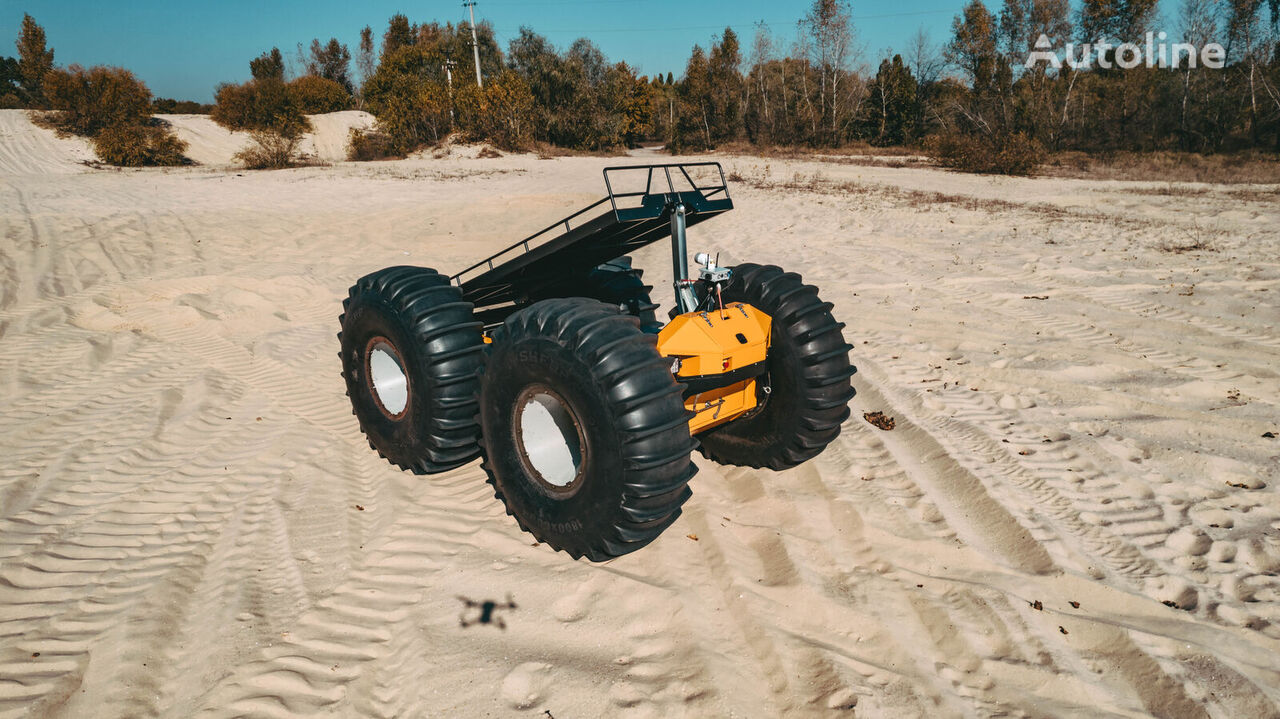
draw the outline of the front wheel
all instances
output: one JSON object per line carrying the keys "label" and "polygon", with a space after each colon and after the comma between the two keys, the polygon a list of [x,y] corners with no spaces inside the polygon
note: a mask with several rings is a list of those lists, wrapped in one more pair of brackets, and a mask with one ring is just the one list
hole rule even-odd
{"label": "front wheel", "polygon": [[698,435],[704,456],[721,463],[779,470],[795,466],[821,453],[838,435],[842,423],[850,416],[849,401],[855,394],[850,378],[856,372],[847,355],[852,348],[841,335],[844,324],[836,321],[831,314],[832,304],[820,301],[815,287],[804,284],[799,275],[771,265],[743,264],[733,268],[732,275],[722,292],[724,303],[741,302],[754,306],[772,317],[766,375],[760,383],[769,390],[759,396],[760,406],[752,413]]}
{"label": "front wheel", "polygon": [[697,470],[689,459],[693,446],[680,386],[673,380],[668,362],[656,351],[656,336],[642,332],[637,319],[595,299],[571,298],[540,301],[509,316],[495,337],[484,366],[480,397],[483,466],[497,495],[522,528],[552,548],[600,562],[644,547],[676,520],[690,492],[686,484]]}

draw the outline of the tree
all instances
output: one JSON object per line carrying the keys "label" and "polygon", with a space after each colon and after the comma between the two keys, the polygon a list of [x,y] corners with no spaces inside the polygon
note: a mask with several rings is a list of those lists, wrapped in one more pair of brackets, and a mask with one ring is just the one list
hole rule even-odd
{"label": "tree", "polygon": [[564,123],[562,116],[566,107],[573,102],[573,89],[566,64],[549,41],[526,26],[521,26],[518,35],[508,43],[508,66],[523,77],[534,99],[534,135],[537,140],[564,144],[568,141],[563,132]]}
{"label": "tree", "polygon": [[384,34],[381,55],[384,59],[401,47],[413,45],[416,41],[417,29],[409,23],[408,18],[402,14],[396,14],[390,18],[387,30]]}
{"label": "tree", "polygon": [[390,149],[397,154],[407,154],[427,142],[438,142],[449,130],[449,99],[442,68],[444,57],[437,52],[415,44],[398,47],[382,56],[375,72],[364,84],[363,93],[368,110],[378,118],[378,129],[390,138]]}
{"label": "tree", "polygon": [[359,75],[359,80],[361,87],[373,75],[375,68],[375,63],[373,37],[371,27],[366,25],[361,31],[356,62],[356,68]]}
{"label": "tree", "polygon": [[1140,43],[1155,14],[1157,0],[1085,0],[1082,4],[1080,27],[1082,34],[1081,41],[1093,43],[1106,40],[1121,43],[1127,42]]}
{"label": "tree", "polygon": [[961,15],[952,20],[953,38],[944,51],[944,55],[948,62],[959,67],[968,77],[975,92],[982,92],[990,88],[994,79],[998,60],[996,22],[981,0],[972,0],[964,8]]}
{"label": "tree", "polygon": [[[1218,106],[1222,99],[1222,84],[1211,79],[1213,71],[1198,64],[1194,69],[1188,62],[1178,69],[1181,82],[1178,111],[1178,123],[1179,147],[1190,152],[1216,148],[1222,140],[1224,126],[1215,118],[1222,109]],[[1183,42],[1198,48],[1219,40],[1219,0],[1184,0],[1180,12]]]}
{"label": "tree", "polygon": [[264,53],[250,62],[251,76],[256,79],[273,79],[283,81],[285,72],[284,61],[281,53],[277,47],[273,47],[269,53]]}
{"label": "tree", "polygon": [[853,58],[854,36],[850,10],[848,4],[839,0],[816,0],[801,23],[802,28],[806,29],[810,58],[819,73],[818,115],[825,119],[821,123],[827,145],[840,142],[840,132],[852,108],[847,107],[846,96],[841,94],[841,83],[846,77],[847,67]]}
{"label": "tree", "polygon": [[611,144],[619,144],[629,147],[636,147],[641,139],[652,130],[651,88],[645,80],[637,76],[635,70],[626,64],[621,62],[609,68],[605,76],[603,92],[605,109],[612,121]]}
{"label": "tree", "polygon": [[350,54],[346,45],[341,43],[335,38],[331,38],[327,43],[322,45],[318,39],[313,39],[310,48],[310,57],[307,67],[307,74],[316,76],[337,82],[350,94],[355,90],[350,77]]}
{"label": "tree", "polygon": [[704,50],[696,44],[693,49],[678,91],[677,122],[668,148],[674,153],[690,150],[704,150],[713,147],[709,117],[710,93],[710,83],[708,63]]}
{"label": "tree", "polygon": [[14,109],[22,106],[20,81],[21,77],[18,60],[11,57],[0,57],[0,109]]}
{"label": "tree", "polygon": [[749,140],[761,144],[771,141],[774,134],[773,119],[770,104],[770,75],[765,67],[772,61],[774,52],[772,38],[768,26],[762,22],[757,23],[749,60],[751,69],[745,81],[745,107],[743,121],[744,129]]}
{"label": "tree", "polygon": [[310,128],[309,122],[290,95],[288,86],[278,78],[268,77],[261,79],[254,79],[242,84],[223,83],[215,90],[215,104],[210,113],[211,119],[230,130],[269,131],[288,137],[299,137]]}
{"label": "tree", "polygon": [[512,150],[524,149],[532,137],[531,119],[534,101],[528,85],[518,73],[507,69],[486,82],[483,89],[484,105],[483,112],[484,122],[481,126],[484,135],[501,148]]}
{"label": "tree", "polygon": [[899,145],[905,143],[913,130],[917,97],[917,83],[900,55],[895,54],[892,59],[882,60],[875,78],[868,86],[868,101],[865,106],[868,114],[868,133],[875,145]]}
{"label": "tree", "polygon": [[717,144],[737,139],[742,130],[741,98],[743,90],[743,81],[739,68],[741,60],[737,35],[727,26],[718,43],[713,43],[708,63],[708,107],[711,118],[711,141]]}
{"label": "tree", "polygon": [[300,112],[306,114],[320,114],[341,111],[350,108],[352,97],[343,86],[336,81],[312,75],[307,75],[287,83],[286,89],[289,102]]}
{"label": "tree", "polygon": [[48,106],[44,90],[45,79],[48,72],[53,69],[54,51],[51,47],[46,50],[46,37],[44,29],[28,14],[24,14],[20,33],[16,43],[18,54],[18,69],[21,87],[27,106],[42,109]]}

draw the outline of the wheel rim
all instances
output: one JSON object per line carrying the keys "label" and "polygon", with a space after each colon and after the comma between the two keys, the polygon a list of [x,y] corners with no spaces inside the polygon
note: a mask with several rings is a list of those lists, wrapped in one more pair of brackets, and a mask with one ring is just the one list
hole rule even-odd
{"label": "wheel rim", "polygon": [[524,389],[515,405],[513,428],[518,453],[527,473],[552,495],[563,496],[575,493],[579,485],[585,461],[586,444],[580,423],[570,406],[561,396],[545,386],[537,385]]}
{"label": "wheel rim", "polygon": [[409,398],[409,382],[402,358],[394,346],[385,337],[373,337],[367,345],[365,357],[367,385],[380,410],[389,418],[395,420],[401,419],[407,413]]}

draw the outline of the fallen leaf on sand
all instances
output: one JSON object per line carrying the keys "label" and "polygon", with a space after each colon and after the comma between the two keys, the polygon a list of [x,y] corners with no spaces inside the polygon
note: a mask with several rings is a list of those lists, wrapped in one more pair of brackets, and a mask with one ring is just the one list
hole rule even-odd
{"label": "fallen leaf on sand", "polygon": [[882,430],[889,431],[895,429],[895,421],[893,417],[888,417],[879,411],[864,413],[865,420],[874,426]]}

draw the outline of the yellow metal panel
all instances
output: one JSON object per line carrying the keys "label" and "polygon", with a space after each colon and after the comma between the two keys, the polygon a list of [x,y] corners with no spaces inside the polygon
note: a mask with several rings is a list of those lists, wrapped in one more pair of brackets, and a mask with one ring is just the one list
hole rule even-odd
{"label": "yellow metal panel", "polygon": [[683,314],[675,318],[662,329],[659,335],[658,349],[663,356],[681,358],[681,368],[677,376],[695,376],[717,374],[762,361],[766,358],[771,320],[769,316],[753,307],[742,303],[731,303],[722,311]]}
{"label": "yellow metal panel", "polygon": [[[744,303],[731,303],[722,310],[680,315],[664,327],[659,334],[658,349],[663,356],[680,358],[681,364],[675,378],[721,374],[763,361],[767,358],[771,324],[771,317],[755,308]],[[749,379],[726,387],[704,392],[687,399],[684,406],[696,414],[690,422],[690,432],[694,433],[726,423],[756,407],[756,379]]]}
{"label": "yellow metal panel", "polygon": [[694,434],[728,422],[755,408],[757,404],[756,380],[753,378],[727,387],[700,393],[685,400],[685,408],[696,413],[690,421],[690,433]]}

